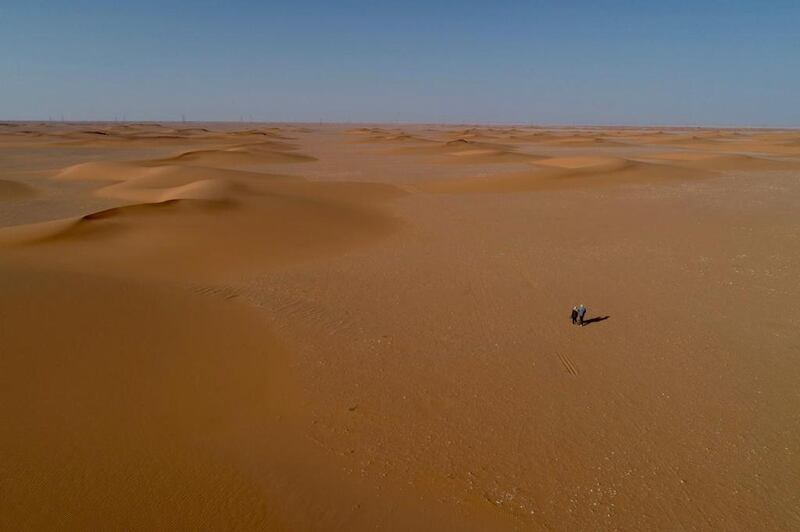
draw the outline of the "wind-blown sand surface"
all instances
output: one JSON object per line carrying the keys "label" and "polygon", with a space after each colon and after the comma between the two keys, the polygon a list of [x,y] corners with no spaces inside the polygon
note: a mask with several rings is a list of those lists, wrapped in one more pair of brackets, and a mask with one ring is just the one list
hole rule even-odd
{"label": "wind-blown sand surface", "polygon": [[[0,123],[0,294],[0,529],[505,530],[789,530],[800,526],[800,341],[792,304],[800,298],[800,132],[771,130],[390,126],[316,126],[243,124],[48,124]],[[570,307],[586,303],[591,323],[581,329],[568,323]]]}

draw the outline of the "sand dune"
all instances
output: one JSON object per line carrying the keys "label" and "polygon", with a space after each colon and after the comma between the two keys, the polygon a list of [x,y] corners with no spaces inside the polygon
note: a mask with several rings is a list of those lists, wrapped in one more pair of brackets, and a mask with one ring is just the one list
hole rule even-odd
{"label": "sand dune", "polygon": [[[84,127],[65,124],[56,129],[48,126],[37,126],[33,128],[0,128],[0,137],[4,136],[14,138],[45,138],[57,144],[72,147],[102,147],[111,146],[152,147],[172,144],[174,145],[228,143],[244,140],[263,141],[269,139],[276,141],[289,141],[295,138],[284,134],[282,128],[258,128],[223,131],[214,130],[204,127],[168,127],[156,124],[124,124],[92,129]],[[287,149],[291,145],[284,145]]]}
{"label": "sand dune", "polygon": [[[260,172],[256,173],[232,169],[198,166],[183,164],[174,158],[163,160],[155,160],[108,162],[91,162],[72,165],[61,170],[54,174],[53,180],[76,181],[129,181],[135,179],[144,186],[148,186],[148,179],[165,182],[169,180],[193,180],[197,179],[222,178],[256,179],[260,180],[273,179],[280,176]],[[159,187],[155,183],[152,187]]]}
{"label": "sand dune", "polygon": [[488,140],[492,141],[499,138],[499,131],[491,128],[486,129],[472,128],[467,129],[455,132],[453,140],[465,139],[476,140]]}
{"label": "sand dune", "polygon": [[[215,183],[198,191],[198,183],[164,195],[202,197],[211,195],[212,200],[180,199],[134,205],[101,211],[80,217],[0,229],[0,244],[17,257],[47,261],[64,269],[98,273],[199,280],[216,279],[261,271],[268,266],[319,255],[392,232],[396,222],[379,212],[344,202],[321,202],[305,191],[292,196],[286,189],[260,198],[258,211],[251,205],[228,205],[219,201],[219,184]],[[64,250],[79,251],[79,255],[66,256]]]}
{"label": "sand dune", "polygon": [[143,165],[138,163],[128,162],[97,162],[93,161],[69,166],[60,170],[54,174],[53,179],[57,180],[74,181],[117,181],[126,180],[141,175],[143,171]]}
{"label": "sand dune", "polygon": [[278,164],[308,162],[317,160],[313,157],[297,153],[286,151],[291,146],[269,142],[262,142],[257,144],[238,146],[228,148],[190,151],[164,160],[161,162],[173,164],[192,164],[202,166],[237,167],[270,164]]}
{"label": "sand dune", "polygon": [[510,141],[520,143],[539,143],[544,145],[568,148],[596,148],[600,149],[605,148],[629,146],[626,142],[620,142],[621,139],[604,134],[598,134],[597,132],[583,133],[569,133],[549,131],[524,131],[516,130],[505,137]]}
{"label": "sand dune", "polygon": [[242,186],[227,180],[217,178],[205,179],[193,177],[187,178],[182,176],[150,175],[128,180],[122,183],[108,186],[95,191],[96,195],[138,202],[158,203],[173,200],[183,199],[200,200],[221,202],[231,200],[236,197],[236,192],[242,191]]}
{"label": "sand dune", "polygon": [[503,144],[477,141],[465,138],[458,138],[449,141],[432,144],[427,144],[423,146],[407,147],[401,148],[396,152],[406,154],[436,156],[443,162],[448,162],[460,164],[529,162],[541,157],[533,154],[517,152],[514,147]]}
{"label": "sand dune", "polygon": [[9,180],[0,179],[0,201],[27,198],[35,196],[36,192],[34,188],[26,184]]}
{"label": "sand dune", "polygon": [[92,192],[97,196],[113,198],[136,202],[155,203],[176,199],[189,199],[213,201],[233,201],[238,197],[247,197],[257,193],[264,188],[265,184],[274,187],[285,181],[297,186],[298,178],[269,174],[223,169],[176,165],[146,165],[130,163],[122,166],[125,171],[116,173],[119,182],[96,189]]}
{"label": "sand dune", "polygon": [[400,131],[395,129],[388,129],[377,127],[362,127],[360,128],[355,128],[346,130],[345,133],[349,135],[370,136],[380,136],[395,135],[400,133]]}
{"label": "sand dune", "polygon": [[673,145],[691,147],[702,147],[712,149],[725,142],[712,132],[692,133],[687,134],[678,132],[675,133],[660,135],[651,135],[635,137],[631,139],[644,144]]}
{"label": "sand dune", "polygon": [[179,128],[175,130],[177,133],[193,135],[194,134],[205,135],[213,132],[209,129],[201,127],[189,127],[187,128]]}
{"label": "sand dune", "polygon": [[389,129],[374,127],[362,127],[345,131],[346,134],[360,137],[358,142],[371,143],[410,143],[417,142],[422,143],[433,142],[432,140],[419,135],[410,133],[401,129]]}
{"label": "sand dune", "polygon": [[410,134],[403,132],[398,133],[380,134],[370,134],[364,138],[360,139],[361,142],[372,143],[395,143],[399,142],[404,143],[424,143],[435,142],[430,139]]}
{"label": "sand dune", "polygon": [[71,230],[79,225],[83,217],[71,217],[73,218],[58,219],[45,222],[0,228],[0,246],[5,246],[10,247],[48,241],[69,233]]}
{"label": "sand dune", "polygon": [[508,139],[515,141],[538,142],[545,142],[555,140],[557,140],[559,137],[551,133],[543,132],[534,132],[528,133],[520,132],[509,135]]}
{"label": "sand dune", "polygon": [[[15,250],[15,255],[31,257],[50,257],[63,267],[83,271],[129,271],[125,261],[135,256],[139,275],[178,275],[189,279],[194,271],[201,277],[262,269],[265,265],[312,256],[391,232],[396,222],[378,209],[377,204],[402,194],[399,189],[385,185],[337,183],[313,183],[294,177],[240,170],[234,168],[290,162],[308,162],[315,158],[293,153],[294,145],[272,140],[212,150],[194,150],[170,158],[133,161],[93,161],[67,166],[53,175],[54,181],[106,182],[90,191],[95,196],[124,202],[122,206],[78,216],[0,229],[0,246]],[[85,249],[78,260],[70,260],[59,252],[64,246]],[[94,243],[98,238],[107,242],[98,248]],[[214,250],[214,260],[206,257],[208,250]]]}
{"label": "sand dune", "polygon": [[792,145],[792,139],[797,139],[797,134],[790,131],[770,132],[760,132],[756,130],[736,130],[728,131],[706,130],[692,131],[688,132],[684,130],[671,130],[667,131],[650,131],[620,132],[619,138],[632,145],[646,145],[670,146],[695,150],[702,152],[752,153],[762,153],[766,155],[800,155],[797,145]]}
{"label": "sand dune", "polygon": [[[134,264],[138,275],[191,277],[192,273],[216,276],[262,269],[267,265],[313,256],[391,232],[397,223],[373,204],[402,194],[398,189],[386,185],[358,184],[314,184],[300,179],[259,173],[175,165],[145,163],[87,163],[67,169],[59,179],[109,179],[117,182],[94,190],[95,195],[134,203],[81,216],[40,223],[0,229],[0,245],[16,249],[23,256],[44,257],[71,269],[83,263],[82,271],[129,272],[128,266]],[[83,251],[70,259],[62,252],[64,246]],[[93,244],[98,238],[104,239],[104,246]]]}
{"label": "sand dune", "polygon": [[43,128],[39,131],[35,130],[1,134],[0,136],[5,137],[17,138],[21,140],[34,138],[48,141],[54,145],[68,147],[101,147],[156,147],[168,144],[179,145],[184,145],[204,140],[210,143],[215,140],[213,136],[201,136],[182,134],[168,130],[155,131],[151,130],[69,130],[52,132]]}
{"label": "sand dune", "polygon": [[[758,154],[768,156],[779,156],[796,157],[800,156],[800,143],[794,143],[790,141],[768,142],[760,141],[746,138],[733,142],[718,142],[708,149],[715,152],[739,153]],[[696,146],[687,145],[690,148],[696,148]]]}
{"label": "sand dune", "polygon": [[451,157],[450,162],[464,163],[504,163],[527,162],[534,161],[541,158],[541,156],[532,154],[522,153],[506,150],[501,150],[480,148],[449,151],[448,154]]}
{"label": "sand dune", "polygon": [[551,138],[545,141],[546,143],[560,146],[571,147],[612,147],[625,146],[625,144],[599,136],[590,136],[572,135],[570,136]]}
{"label": "sand dune", "polygon": [[233,135],[245,137],[251,136],[258,137],[266,137],[281,140],[295,140],[295,137],[288,136],[282,134],[280,129],[250,129],[248,130],[239,130],[228,133],[228,135]]}
{"label": "sand dune", "polygon": [[644,163],[621,158],[607,157],[561,157],[540,159],[533,164],[539,168],[528,171],[451,180],[433,181],[420,186],[420,190],[443,193],[458,193],[471,192],[475,193],[514,192],[552,189],[598,187],[625,184],[651,184],[709,177],[715,175],[709,171],[697,169],[690,170],[668,165]]}
{"label": "sand dune", "polygon": [[791,162],[779,160],[742,155],[704,152],[669,152],[643,156],[646,159],[666,162],[678,166],[725,171],[738,170],[742,171],[765,170],[778,170],[796,167],[800,162],[792,164]]}
{"label": "sand dune", "polygon": [[542,166],[567,169],[577,172],[583,171],[592,173],[603,172],[620,171],[632,168],[636,163],[626,159],[613,157],[599,156],[575,156],[571,157],[556,157],[543,159],[535,163]]}
{"label": "sand dune", "polygon": [[466,147],[478,149],[494,149],[498,150],[505,149],[509,150],[514,148],[510,146],[498,143],[477,141],[466,137],[459,137],[445,142],[442,147],[449,150],[459,150]]}
{"label": "sand dune", "polygon": [[111,162],[95,161],[73,165],[59,170],[54,177],[60,180],[124,180],[141,175],[145,168],[185,165],[228,168],[314,161],[313,157],[292,152],[296,146],[277,141],[264,141],[253,144],[239,145],[217,149],[194,150],[163,159],[128,162]]}

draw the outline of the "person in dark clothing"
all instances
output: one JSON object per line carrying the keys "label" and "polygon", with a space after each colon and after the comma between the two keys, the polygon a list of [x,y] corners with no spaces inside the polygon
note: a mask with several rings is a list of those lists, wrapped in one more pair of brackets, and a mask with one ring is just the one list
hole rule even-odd
{"label": "person in dark clothing", "polygon": [[578,315],[578,321],[580,326],[584,326],[584,318],[586,314],[587,310],[585,306],[582,304],[578,307],[577,311]]}
{"label": "person in dark clothing", "polygon": [[571,318],[572,324],[577,324],[578,312],[578,311],[577,307],[573,307],[572,311],[571,312]]}

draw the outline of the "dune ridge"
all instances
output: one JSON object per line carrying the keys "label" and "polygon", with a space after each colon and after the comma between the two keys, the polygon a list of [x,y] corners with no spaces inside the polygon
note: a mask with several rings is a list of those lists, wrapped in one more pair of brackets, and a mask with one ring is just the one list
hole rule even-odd
{"label": "dune ridge", "polygon": [[534,168],[527,171],[440,181],[436,182],[432,181],[419,186],[419,190],[440,193],[503,193],[565,188],[607,186],[625,184],[643,184],[675,181],[713,177],[715,173],[707,170],[695,169],[690,170],[674,166],[641,162],[622,158],[610,157],[558,157],[540,159],[533,163]]}
{"label": "dune ridge", "polygon": [[282,150],[268,149],[273,146],[256,145],[258,146],[248,145],[229,148],[189,151],[161,161],[165,163],[184,164],[193,164],[205,166],[235,167],[275,164],[310,162],[316,160],[314,157]]}

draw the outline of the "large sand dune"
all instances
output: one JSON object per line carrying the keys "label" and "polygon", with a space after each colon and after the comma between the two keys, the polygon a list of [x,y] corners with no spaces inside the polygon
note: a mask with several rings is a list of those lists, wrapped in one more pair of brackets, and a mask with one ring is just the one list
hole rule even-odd
{"label": "large sand dune", "polygon": [[[119,270],[128,275],[172,276],[182,278],[240,275],[244,272],[257,272],[273,264],[327,252],[390,232],[397,222],[372,204],[402,194],[397,188],[379,184],[309,183],[301,179],[266,174],[196,167],[109,163],[99,165],[88,163],[67,173],[73,180],[78,169],[85,179],[96,179],[99,174],[110,178],[108,172],[117,169],[119,182],[94,189],[93,194],[122,201],[126,205],[79,216],[0,229],[0,245],[15,249],[16,255],[37,257],[39,261],[58,264],[69,269],[112,272]],[[79,250],[80,254],[71,255],[69,250]]]}
{"label": "large sand dune", "polygon": [[[5,530],[618,530],[792,530],[800,528],[799,337],[791,303],[800,297],[799,133],[781,130],[479,126],[126,123],[12,123],[0,123],[0,458],[0,529]],[[567,314],[579,302],[589,305],[588,326],[572,326]]]}

